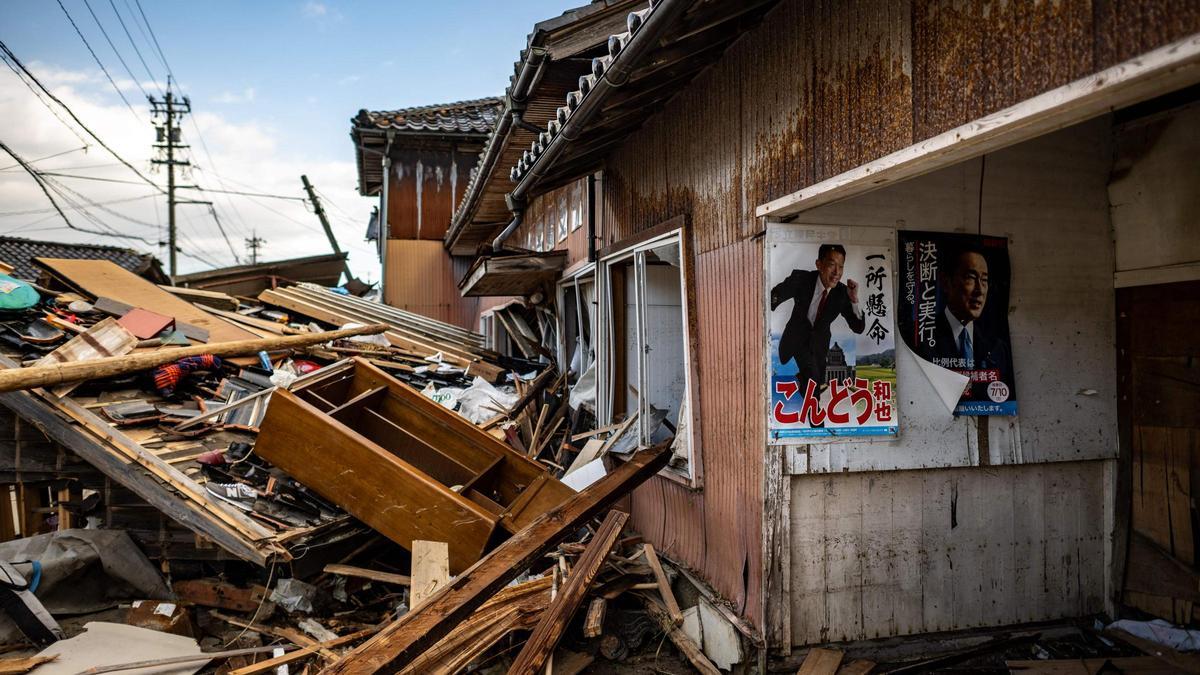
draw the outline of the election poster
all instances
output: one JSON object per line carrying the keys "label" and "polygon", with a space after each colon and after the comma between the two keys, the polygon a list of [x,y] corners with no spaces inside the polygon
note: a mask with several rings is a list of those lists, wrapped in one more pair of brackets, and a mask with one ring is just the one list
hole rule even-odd
{"label": "election poster", "polygon": [[768,431],[771,443],[803,444],[873,436],[895,437],[899,431],[895,396],[896,370],[891,231],[874,228],[829,227],[771,223],[767,232],[767,297],[769,418]]}
{"label": "election poster", "polygon": [[938,366],[965,375],[968,379],[954,411],[956,415],[986,415],[1009,416],[1018,414],[1008,321],[1010,265],[1006,238],[956,233],[898,231],[900,269],[897,327],[905,342],[918,357]]}

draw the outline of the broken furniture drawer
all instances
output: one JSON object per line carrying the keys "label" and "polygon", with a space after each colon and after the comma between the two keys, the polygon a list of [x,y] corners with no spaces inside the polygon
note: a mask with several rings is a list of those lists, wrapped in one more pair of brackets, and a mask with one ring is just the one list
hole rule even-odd
{"label": "broken furniture drawer", "polygon": [[356,358],[333,364],[291,391],[280,390],[272,395],[255,448],[257,454],[403,547],[411,549],[413,539],[444,541],[448,543],[451,573],[459,573],[479,559],[489,547],[515,533],[548,510],[561,504],[573,491],[551,476],[542,466],[364,360]]}

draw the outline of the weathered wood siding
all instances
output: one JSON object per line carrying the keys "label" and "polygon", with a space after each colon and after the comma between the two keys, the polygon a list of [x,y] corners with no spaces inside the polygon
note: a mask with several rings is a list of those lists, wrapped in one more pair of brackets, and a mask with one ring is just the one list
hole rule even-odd
{"label": "weathered wood siding", "polygon": [[[659,478],[637,492],[635,522],[679,561],[697,568],[723,594],[735,600],[746,617],[761,626],[764,605],[758,583],[761,549],[760,526],[748,534],[737,527],[754,521],[763,500],[761,471],[745,471],[745,464],[761,465],[765,444],[760,377],[761,349],[744,341],[759,342],[760,322],[739,321],[746,304],[761,311],[761,245],[754,207],[1016,102],[1200,30],[1200,10],[1195,2],[1160,0],[1142,3],[1054,1],[957,3],[920,0],[786,0],[620,147],[606,162],[603,199],[605,243],[616,242],[680,214],[690,218],[697,275],[698,328],[699,383],[706,485],[700,493],[687,493]],[[716,406],[706,395],[721,378],[745,376],[751,383],[740,400]],[[738,266],[717,283],[703,283],[705,260]],[[745,346],[745,360],[730,366],[720,354]],[[711,429],[730,429],[718,441],[707,436]],[[747,565],[729,565],[739,551]]]}
{"label": "weathered wood siding", "polygon": [[[506,242],[506,246],[524,248],[541,252],[564,250],[568,251],[567,267],[587,258],[587,224],[588,210],[586,177],[573,182],[531,199],[525,211],[522,223]],[[565,239],[560,236],[564,227],[567,233]]]}

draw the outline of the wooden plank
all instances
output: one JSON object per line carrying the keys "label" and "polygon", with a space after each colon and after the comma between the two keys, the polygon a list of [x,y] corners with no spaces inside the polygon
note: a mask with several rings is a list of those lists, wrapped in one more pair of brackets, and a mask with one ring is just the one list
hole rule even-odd
{"label": "wooden plank", "polygon": [[237,299],[225,293],[194,288],[158,284],[159,288],[196,305],[232,312],[237,310],[239,303]]}
{"label": "wooden plank", "polygon": [[430,673],[455,673],[500,640],[503,636],[515,630],[533,628],[551,599],[551,577],[546,576],[503,589],[432,647],[421,654],[399,672],[403,675],[426,675]]}
{"label": "wooden plank", "polygon": [[416,609],[434,594],[449,584],[449,556],[447,543],[438,541],[414,540],[411,547],[412,559],[412,585],[410,589],[410,603],[412,609]]}
{"label": "wooden plank", "polygon": [[796,675],[836,675],[844,655],[840,650],[820,648],[813,648],[809,652]]}
{"label": "wooden plank", "polygon": [[1118,629],[1107,629],[1102,633],[1108,637],[1117,639],[1141,651],[1147,655],[1156,659],[1166,666],[1183,673],[1200,673],[1200,655],[1190,654],[1182,654],[1168,647]]}
{"label": "wooden plank", "polygon": [[282,335],[292,335],[303,334],[307,331],[302,331],[281,323],[243,314],[233,311],[228,311],[206,306],[196,302],[197,307],[203,311],[225,319],[235,323],[267,331],[271,333]]}
{"label": "wooden plank", "polygon": [[58,658],[58,654],[44,656],[38,655],[21,658],[0,659],[0,675],[21,675],[30,671],[42,664],[54,661]]}
{"label": "wooden plank", "polygon": [[209,331],[209,342],[229,342],[254,338],[255,335],[195,307],[191,303],[161,289],[151,282],[106,260],[79,260],[44,258],[35,258],[33,262],[49,271],[68,285],[95,298],[106,297],[132,306],[146,309],[175,318],[177,322],[184,322]]}
{"label": "wooden plank", "polygon": [[664,606],[650,597],[643,597],[643,603],[649,613],[659,624],[666,635],[686,659],[703,675],[718,675],[721,671],[709,660],[700,647],[685,633],[683,629],[675,624]]}
{"label": "wooden plank", "polygon": [[657,554],[652,544],[646,543],[644,547],[645,557],[653,572],[658,589],[661,595],[668,613],[676,627],[682,625],[683,616]]}
{"label": "wooden plank", "polygon": [[[173,589],[179,600],[202,606],[226,609],[242,612],[256,612],[264,603],[269,593],[268,589],[259,585],[252,585],[248,588],[242,588],[229,583],[211,579],[198,579],[174,582]],[[271,612],[265,612],[263,616],[269,616]]]}
{"label": "wooden plank", "polygon": [[373,570],[342,564],[328,564],[323,568],[323,573],[366,579],[396,585],[410,586],[411,577],[403,575]]}
{"label": "wooden plank", "polygon": [[1056,88],[790,194],[757,206],[757,217],[784,217],[874,190],[1019,143],[1161,94],[1180,89],[1200,81],[1200,35],[1193,35]]}
{"label": "wooden plank", "polygon": [[601,636],[603,632],[603,624],[606,613],[607,601],[604,597],[594,597],[590,602],[588,610],[586,614],[583,631],[584,636],[588,638],[596,638]]}
{"label": "wooden plank", "polygon": [[335,639],[322,642],[289,652],[281,656],[230,671],[228,675],[253,675],[275,669],[318,652],[322,649],[327,649],[337,647],[357,641],[373,633],[375,629],[365,629]]}
{"label": "wooden plank", "polygon": [[553,651],[575,612],[581,603],[620,535],[629,515],[619,511],[610,511],[574,567],[565,585],[558,591],[546,612],[508,671],[509,675],[533,675],[542,668]]}
{"label": "wooden plank", "polygon": [[332,667],[325,670],[326,675],[348,675],[352,673],[372,673],[401,666],[442,638],[492,595],[579,527],[623,497],[667,464],[670,453],[669,446],[660,445],[636,454],[600,480],[548,512],[506,541],[423,605],[420,610],[410,612],[391,624]]}

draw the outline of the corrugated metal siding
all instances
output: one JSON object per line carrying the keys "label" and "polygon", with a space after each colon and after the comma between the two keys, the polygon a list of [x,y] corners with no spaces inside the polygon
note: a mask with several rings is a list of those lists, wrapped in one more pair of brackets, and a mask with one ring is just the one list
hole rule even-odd
{"label": "corrugated metal siding", "polygon": [[452,214],[468,183],[470,170],[478,159],[476,146],[467,151],[459,148],[449,149],[404,149],[394,150],[388,197],[388,219],[391,239],[406,239],[441,240],[447,231]]}
{"label": "corrugated metal siding", "polygon": [[[587,200],[586,177],[573,182],[531,199],[526,209],[522,224],[508,240],[512,247],[526,247],[537,251],[568,250],[567,266],[587,257]],[[568,235],[564,241],[559,239],[559,229],[565,219]],[[578,229],[570,229],[578,222]],[[541,247],[537,245],[541,233]]]}
{"label": "corrugated metal siding", "polygon": [[755,414],[753,401],[762,400],[762,248],[760,239],[745,241],[697,256],[694,264],[698,361],[698,403],[700,410],[701,457],[704,479],[703,489],[695,492],[667,478],[654,478],[634,492],[632,503],[633,525],[674,560],[700,572],[720,594],[733,602],[744,616],[759,617],[762,607],[758,592],[761,576],[761,501],[753,498],[761,492],[763,450],[766,440],[764,415]]}
{"label": "corrugated metal siding", "polygon": [[[1200,29],[1200,11],[1195,2],[1156,0],[1140,4],[1080,0],[964,3],[927,0],[785,0],[619,148],[605,162],[602,201],[605,247],[681,214],[691,223],[700,279],[725,260],[748,260],[741,247],[762,227],[753,215],[754,207],[1172,40]],[[739,462],[762,463],[766,438],[743,436],[745,448],[721,440],[720,420],[762,420],[761,378],[751,378],[743,396],[718,404],[703,398],[706,486],[699,496],[658,481],[639,492],[635,520],[647,527],[647,533],[741,604],[748,620],[761,622],[757,585],[744,583],[735,560],[747,536],[758,537],[762,524],[748,516],[762,504],[761,482],[742,477],[727,483],[719,476]],[[753,274],[754,283],[740,281],[697,298],[711,310],[699,312],[701,392],[708,392],[709,380],[726,377],[714,363],[724,356],[708,353],[761,338],[761,317],[742,322],[741,307],[761,308],[761,261],[726,271],[725,281]],[[756,346],[752,358],[734,364],[733,370],[760,369],[761,350]],[[716,387],[711,396],[726,396],[729,390]],[[735,483],[741,491],[727,494],[722,490]],[[733,523],[746,523],[746,529],[730,530]]]}
{"label": "corrugated metal siding", "polygon": [[456,285],[469,264],[469,260],[449,257],[440,240],[393,239],[387,242],[384,294],[384,300],[387,304],[469,329],[478,327],[478,302],[476,298],[463,298]]}

